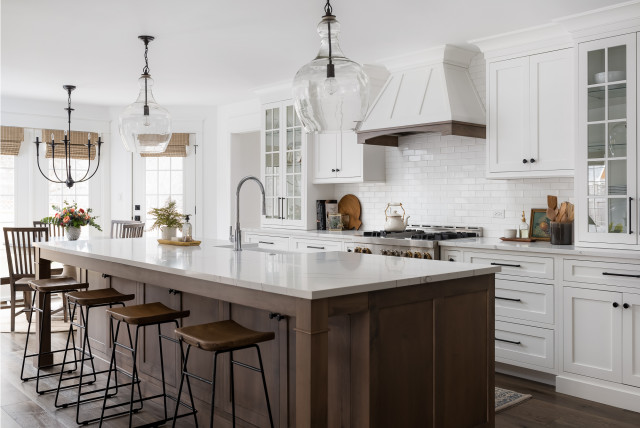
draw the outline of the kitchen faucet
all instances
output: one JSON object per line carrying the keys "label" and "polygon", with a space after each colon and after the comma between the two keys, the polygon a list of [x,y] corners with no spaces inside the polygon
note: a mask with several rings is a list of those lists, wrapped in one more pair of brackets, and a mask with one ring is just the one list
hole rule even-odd
{"label": "kitchen faucet", "polygon": [[238,184],[236,194],[236,223],[235,238],[230,232],[230,240],[234,242],[234,251],[242,251],[241,243],[242,239],[240,225],[240,191],[242,186],[245,182],[249,180],[253,180],[257,182],[259,186],[262,193],[262,215],[266,215],[265,197],[265,193],[264,186],[258,178],[254,176],[247,176],[242,178]]}

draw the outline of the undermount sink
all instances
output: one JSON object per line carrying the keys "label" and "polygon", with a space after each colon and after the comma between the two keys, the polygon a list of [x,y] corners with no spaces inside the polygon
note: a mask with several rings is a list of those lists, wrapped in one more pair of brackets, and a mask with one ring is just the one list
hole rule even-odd
{"label": "undermount sink", "polygon": [[[276,254],[284,254],[288,251],[276,250],[268,248],[263,248],[259,247],[259,244],[253,243],[242,243],[242,251],[249,251],[269,253]],[[228,245],[220,246],[215,246],[218,248],[235,249],[233,244]]]}

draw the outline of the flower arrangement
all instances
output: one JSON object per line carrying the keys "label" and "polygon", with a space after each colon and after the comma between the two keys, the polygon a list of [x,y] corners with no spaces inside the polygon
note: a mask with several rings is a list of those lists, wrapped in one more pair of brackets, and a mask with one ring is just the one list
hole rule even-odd
{"label": "flower arrangement", "polygon": [[178,228],[182,227],[184,215],[178,212],[177,207],[177,202],[173,200],[168,199],[164,207],[151,209],[148,214],[155,217],[155,221],[151,227],[150,230],[165,228]]}
{"label": "flower arrangement", "polygon": [[86,209],[78,208],[77,203],[70,204],[66,201],[63,202],[65,206],[61,208],[53,204],[52,207],[56,212],[54,216],[43,218],[41,221],[45,223],[53,224],[66,227],[72,227],[79,228],[86,225],[89,225],[94,227],[100,231],[102,231],[101,227],[95,222],[96,217],[91,217],[92,209],[90,208]]}

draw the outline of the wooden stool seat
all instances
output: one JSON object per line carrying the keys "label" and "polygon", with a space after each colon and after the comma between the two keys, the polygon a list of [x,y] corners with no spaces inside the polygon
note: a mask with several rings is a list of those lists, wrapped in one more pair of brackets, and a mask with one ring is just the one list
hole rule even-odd
{"label": "wooden stool seat", "polygon": [[242,326],[234,321],[230,320],[215,322],[179,328],[174,331],[179,339],[190,345],[195,346],[206,351],[223,351],[243,347],[275,339],[275,332],[261,332],[252,330]]}
{"label": "wooden stool seat", "polygon": [[135,294],[123,294],[112,288],[106,288],[104,289],[98,289],[73,292],[67,294],[67,299],[73,303],[84,306],[89,306],[113,303],[120,303],[132,300],[135,298]]}
{"label": "wooden stool seat", "polygon": [[119,308],[111,308],[106,311],[112,318],[118,321],[122,321],[128,324],[141,325],[156,324],[173,321],[178,319],[188,317],[191,311],[180,311],[174,310],[158,302]]}
{"label": "wooden stool seat", "polygon": [[29,284],[33,290],[46,293],[54,293],[72,290],[85,289],[89,287],[89,283],[80,283],[75,279],[71,277],[61,277],[57,278],[52,278],[36,280],[33,279],[29,281]]}

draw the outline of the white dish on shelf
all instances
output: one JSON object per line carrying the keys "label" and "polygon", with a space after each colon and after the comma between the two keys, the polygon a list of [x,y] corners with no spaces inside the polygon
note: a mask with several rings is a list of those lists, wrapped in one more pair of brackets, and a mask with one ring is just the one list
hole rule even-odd
{"label": "white dish on shelf", "polygon": [[[626,76],[625,71],[608,71],[608,82],[613,82],[618,81],[625,80]],[[596,84],[605,83],[605,72],[601,72],[594,75],[594,80]]]}

